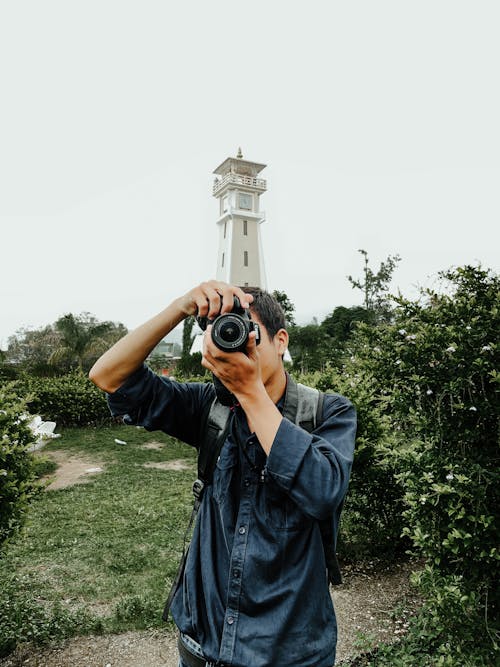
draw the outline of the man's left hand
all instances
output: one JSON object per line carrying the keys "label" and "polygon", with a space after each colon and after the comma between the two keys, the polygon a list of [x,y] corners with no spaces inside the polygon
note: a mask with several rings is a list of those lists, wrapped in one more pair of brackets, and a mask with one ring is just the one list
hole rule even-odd
{"label": "man's left hand", "polygon": [[256,342],[256,332],[250,332],[245,352],[225,352],[219,349],[214,343],[211,336],[212,325],[209,325],[204,336],[202,363],[203,367],[211,371],[239,401],[243,398],[256,394],[264,388],[261,377],[259,357]]}

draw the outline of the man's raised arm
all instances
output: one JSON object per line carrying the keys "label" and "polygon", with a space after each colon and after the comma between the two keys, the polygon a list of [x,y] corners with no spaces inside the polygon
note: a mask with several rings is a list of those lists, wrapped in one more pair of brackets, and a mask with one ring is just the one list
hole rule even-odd
{"label": "man's raised arm", "polygon": [[98,359],[88,374],[90,379],[100,388],[108,393],[114,393],[134,371],[138,369],[153,349],[174,328],[189,315],[198,315],[213,318],[221,312],[230,312],[233,306],[233,295],[238,296],[243,307],[248,307],[253,297],[246,294],[239,288],[217,281],[209,281],[201,284],[175,300],[161,312],[122,338]]}

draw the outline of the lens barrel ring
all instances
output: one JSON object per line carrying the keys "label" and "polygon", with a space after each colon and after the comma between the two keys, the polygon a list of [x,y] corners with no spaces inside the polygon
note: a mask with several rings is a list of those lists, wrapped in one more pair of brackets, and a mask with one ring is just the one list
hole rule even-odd
{"label": "lens barrel ring", "polygon": [[240,315],[233,313],[227,313],[216,318],[213,323],[211,334],[214,344],[223,351],[229,352],[241,350],[245,348],[247,342],[250,329],[249,322]]}

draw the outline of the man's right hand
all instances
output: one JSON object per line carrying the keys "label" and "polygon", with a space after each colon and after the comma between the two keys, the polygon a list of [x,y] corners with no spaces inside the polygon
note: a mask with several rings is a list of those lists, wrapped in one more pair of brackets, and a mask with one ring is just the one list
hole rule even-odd
{"label": "man's right hand", "polygon": [[220,314],[226,313],[231,311],[233,307],[233,297],[237,296],[243,308],[248,308],[253,300],[253,296],[244,292],[241,288],[219,281],[213,280],[202,283],[185,294],[179,301],[182,310],[186,316],[193,315],[213,319]]}

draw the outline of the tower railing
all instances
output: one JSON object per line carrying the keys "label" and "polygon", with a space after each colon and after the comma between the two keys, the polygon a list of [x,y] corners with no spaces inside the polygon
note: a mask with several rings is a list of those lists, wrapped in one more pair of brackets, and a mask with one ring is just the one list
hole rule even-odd
{"label": "tower railing", "polygon": [[263,191],[267,190],[267,185],[266,180],[232,173],[227,173],[220,179],[215,181],[213,187],[213,195],[216,195],[222,188],[228,184],[231,184],[247,186]]}

